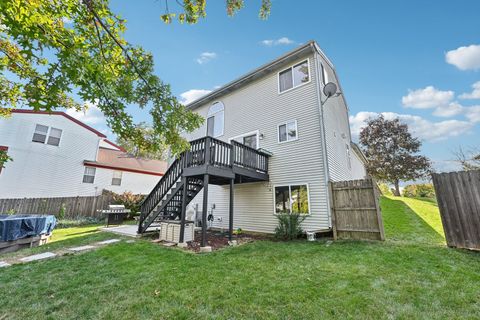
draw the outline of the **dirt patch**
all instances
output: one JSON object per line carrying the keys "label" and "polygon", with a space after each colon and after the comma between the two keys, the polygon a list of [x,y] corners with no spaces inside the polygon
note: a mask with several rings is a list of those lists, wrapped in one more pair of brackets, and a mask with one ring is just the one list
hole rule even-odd
{"label": "dirt patch", "polygon": [[[219,232],[211,231],[207,231],[207,246],[209,246],[214,250],[218,250],[229,246],[228,234]],[[233,237],[233,240],[237,240],[237,245],[239,245],[255,241],[256,240],[262,240],[269,239],[268,235],[242,233]],[[185,249],[194,252],[200,252],[201,240],[202,236],[200,230],[195,233],[195,240],[188,243],[188,247]]]}

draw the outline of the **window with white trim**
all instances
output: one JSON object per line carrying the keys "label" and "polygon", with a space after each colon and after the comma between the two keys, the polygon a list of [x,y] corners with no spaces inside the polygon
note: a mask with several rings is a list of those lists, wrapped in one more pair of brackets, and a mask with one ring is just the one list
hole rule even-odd
{"label": "window with white trim", "polygon": [[45,143],[46,140],[49,127],[44,125],[36,124],[35,130],[33,135],[32,142]]}
{"label": "window with white trim", "polygon": [[120,186],[121,185],[122,177],[122,171],[113,171],[113,175],[111,184],[116,186]]}
{"label": "window with white trim", "polygon": [[298,138],[297,124],[296,120],[292,120],[281,124],[278,127],[278,142],[284,142],[297,140]]}
{"label": "window with white trim", "polygon": [[310,81],[309,72],[309,68],[308,59],[280,72],[279,73],[279,91],[280,93],[296,87],[308,82]]}
{"label": "window with white trim", "polygon": [[94,183],[95,176],[96,170],[96,168],[92,167],[85,167],[83,179],[83,183]]}
{"label": "window with white trim", "polygon": [[207,115],[207,135],[213,137],[218,137],[224,135],[224,106],[222,102],[215,102],[210,108]]}
{"label": "window with white trim", "polygon": [[45,143],[51,145],[55,146],[59,146],[60,141],[62,133],[62,130],[57,128],[49,127],[44,125],[36,124],[35,130],[32,138],[32,142],[35,142],[45,144]]}
{"label": "window with white trim", "polygon": [[321,64],[321,68],[322,74],[323,84],[326,85],[329,81],[328,73],[326,69],[323,64]]}
{"label": "window with white trim", "polygon": [[292,213],[301,214],[309,214],[309,199],[308,186],[305,184],[297,184],[299,185],[275,186],[275,214],[288,214]]}
{"label": "window with white trim", "polygon": [[62,130],[60,129],[55,128],[51,127],[50,130],[49,136],[47,142],[47,144],[55,146],[59,146],[60,140],[62,134]]}

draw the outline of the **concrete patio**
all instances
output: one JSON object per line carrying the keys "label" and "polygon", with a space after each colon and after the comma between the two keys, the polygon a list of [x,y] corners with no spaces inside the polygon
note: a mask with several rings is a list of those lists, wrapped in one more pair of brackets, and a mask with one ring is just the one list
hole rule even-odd
{"label": "concrete patio", "polygon": [[[138,227],[137,225],[123,225],[119,226],[111,227],[106,227],[100,228],[100,230],[117,234],[125,236],[134,237],[138,238],[142,236],[143,235],[137,233]],[[160,230],[160,226],[155,225],[148,228],[145,233],[150,233],[159,232]]]}

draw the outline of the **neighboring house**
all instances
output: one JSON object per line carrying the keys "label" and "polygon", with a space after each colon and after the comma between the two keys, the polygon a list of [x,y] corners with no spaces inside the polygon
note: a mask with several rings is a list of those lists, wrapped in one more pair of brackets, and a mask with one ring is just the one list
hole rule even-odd
{"label": "neighboring house", "polygon": [[12,111],[12,115],[7,118],[0,118],[0,148],[7,149],[9,155],[14,160],[5,164],[5,168],[0,173],[0,198],[23,198],[56,197],[91,196],[101,194],[103,189],[111,190],[117,193],[128,191],[138,194],[146,194],[150,192],[166,170],[166,162],[155,160],[148,160],[135,158],[128,154],[120,147],[106,139],[105,135],[63,112],[36,112],[29,110],[17,109]]}
{"label": "neighboring house", "polygon": [[[361,179],[366,177],[364,158],[359,149],[352,144],[347,105],[343,94],[328,99],[322,107],[322,102],[327,99],[322,92],[324,85],[329,82],[334,82],[341,92],[341,87],[333,65],[323,53],[315,42],[311,41],[267,64],[262,66],[191,103],[187,107],[207,119],[203,126],[185,137],[189,140],[201,139],[193,144],[183,174],[197,180],[190,187],[198,193],[193,199],[187,198],[189,214],[197,207],[200,212],[203,206],[204,176],[198,167],[204,165],[203,137],[209,136],[230,144],[213,143],[209,152],[214,154],[210,167],[206,172],[210,173],[207,210],[214,215],[214,226],[229,228],[229,209],[230,189],[228,179],[234,180],[233,228],[271,233],[279,223],[274,215],[284,212],[298,212],[308,215],[303,224],[305,230],[319,231],[331,229],[332,225],[328,182]],[[164,204],[169,198],[157,203],[147,198],[143,208],[143,217],[140,232],[150,223],[155,215],[162,214],[172,218],[178,218],[178,208],[170,209]],[[234,179],[227,172],[223,173],[220,169],[233,167]],[[239,142],[259,151],[239,146],[232,141]],[[227,159],[235,149],[234,163]],[[266,156],[268,164],[264,165]]]}

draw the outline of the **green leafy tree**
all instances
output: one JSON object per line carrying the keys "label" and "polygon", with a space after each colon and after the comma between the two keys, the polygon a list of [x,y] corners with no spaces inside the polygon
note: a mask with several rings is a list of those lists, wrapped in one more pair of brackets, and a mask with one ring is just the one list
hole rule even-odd
{"label": "green leafy tree", "polygon": [[418,154],[422,143],[408,132],[408,126],[397,119],[391,120],[386,120],[382,114],[379,117],[368,120],[367,125],[360,133],[360,142],[364,149],[365,154],[368,160],[367,167],[369,174],[381,181],[392,183],[395,187],[394,195],[400,196],[400,190],[399,185],[400,181],[408,181],[427,177],[432,171],[430,162],[428,158]]}
{"label": "green leafy tree", "polygon": [[[134,143],[134,141],[122,138],[117,138],[117,144],[122,147],[130,154],[136,157],[148,159],[166,160],[167,150],[168,149],[166,145],[160,146],[154,150],[148,149]],[[144,122],[142,122],[137,125],[137,129],[141,131],[144,137],[147,137],[148,140],[151,135],[154,135],[154,130]]]}
{"label": "green leafy tree", "polygon": [[[200,116],[186,109],[171,92],[170,87],[154,74],[153,55],[142,48],[131,44],[125,39],[126,21],[109,9],[109,0],[0,0],[0,116],[8,116],[11,108],[26,107],[41,111],[51,111],[57,108],[72,108],[80,110],[90,103],[96,104],[105,116],[109,126],[119,138],[130,141],[142,149],[157,153],[165,145],[169,145],[174,155],[188,148],[188,142],[181,136],[181,132],[189,132],[199,127],[204,122]],[[181,22],[194,23],[206,16],[206,0],[178,0],[181,9],[177,16]],[[152,133],[146,136],[127,109],[130,104],[149,111]],[[227,12],[231,16],[245,4],[240,0],[226,0]],[[265,18],[270,10],[270,1],[262,1],[260,16]],[[176,15],[167,11],[162,17],[163,21],[168,22]],[[4,151],[0,151],[1,159],[8,160]],[[75,100],[75,95],[82,99],[82,104]]]}

